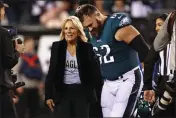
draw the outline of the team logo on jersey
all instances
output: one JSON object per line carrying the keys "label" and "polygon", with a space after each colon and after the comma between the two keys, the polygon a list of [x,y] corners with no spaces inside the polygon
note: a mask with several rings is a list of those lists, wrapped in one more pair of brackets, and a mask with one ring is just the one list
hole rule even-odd
{"label": "team logo on jersey", "polygon": [[123,18],[122,17],[122,15],[117,18],[119,19]]}
{"label": "team logo on jersey", "polygon": [[102,42],[101,39],[98,39],[97,42]]}
{"label": "team logo on jersey", "polygon": [[124,17],[120,22],[119,25],[120,27],[124,26],[128,24],[130,24],[130,19],[129,21],[128,17]]}

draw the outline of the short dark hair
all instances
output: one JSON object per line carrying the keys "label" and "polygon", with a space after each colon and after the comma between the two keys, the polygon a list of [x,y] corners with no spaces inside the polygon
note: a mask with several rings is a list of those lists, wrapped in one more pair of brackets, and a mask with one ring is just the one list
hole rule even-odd
{"label": "short dark hair", "polygon": [[88,16],[93,14],[94,13],[98,10],[94,5],[89,4],[85,4],[80,6],[76,9],[75,13],[75,17],[76,15],[80,20],[82,23],[84,19],[83,18],[84,15]]}
{"label": "short dark hair", "polygon": [[163,13],[165,14],[162,14],[156,18],[158,19],[159,18],[163,20],[164,21],[165,21],[168,15],[167,13]]}

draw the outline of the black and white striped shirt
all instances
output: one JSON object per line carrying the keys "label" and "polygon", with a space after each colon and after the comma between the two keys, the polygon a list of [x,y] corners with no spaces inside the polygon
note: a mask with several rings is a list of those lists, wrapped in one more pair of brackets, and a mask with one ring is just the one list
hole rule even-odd
{"label": "black and white striped shirt", "polygon": [[176,54],[175,56],[176,44],[175,46],[176,42],[175,39],[176,35],[175,37],[176,34],[175,29],[175,25],[174,25],[172,38],[169,44],[166,44],[168,45],[164,48],[165,49],[159,52],[159,53],[161,61],[160,66],[160,67],[159,71],[162,76],[165,75],[173,74],[172,73],[172,71],[175,70],[175,63],[176,59],[175,61],[176,57],[175,59]]}
{"label": "black and white striped shirt", "polygon": [[[155,39],[154,44],[150,50],[144,62],[144,90],[147,90],[152,89],[152,76],[154,68],[155,61],[156,62],[160,56],[161,61],[160,65],[160,69],[159,71],[161,76],[167,76],[174,73],[173,72],[175,69],[176,71],[176,56],[175,52],[176,48],[176,21],[175,21],[173,29],[173,31],[172,36],[170,41],[169,36],[169,35],[167,31],[167,24],[166,20],[161,30]],[[159,57],[158,55],[159,52]]]}

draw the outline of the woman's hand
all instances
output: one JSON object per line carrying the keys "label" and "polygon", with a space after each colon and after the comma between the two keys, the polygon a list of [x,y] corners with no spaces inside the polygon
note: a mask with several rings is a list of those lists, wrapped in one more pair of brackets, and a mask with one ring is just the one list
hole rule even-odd
{"label": "woman's hand", "polygon": [[48,99],[47,101],[46,99],[46,103],[49,108],[53,113],[54,111],[54,107],[55,105],[52,99]]}

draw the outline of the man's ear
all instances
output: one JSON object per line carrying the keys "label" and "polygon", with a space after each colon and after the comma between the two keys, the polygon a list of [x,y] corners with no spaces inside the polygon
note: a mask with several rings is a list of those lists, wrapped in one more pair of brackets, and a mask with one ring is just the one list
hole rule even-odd
{"label": "man's ear", "polygon": [[100,12],[97,12],[96,15],[99,16],[100,16]]}
{"label": "man's ear", "polygon": [[96,18],[99,20],[101,20],[100,15],[101,17],[101,13],[100,12],[96,12]]}

